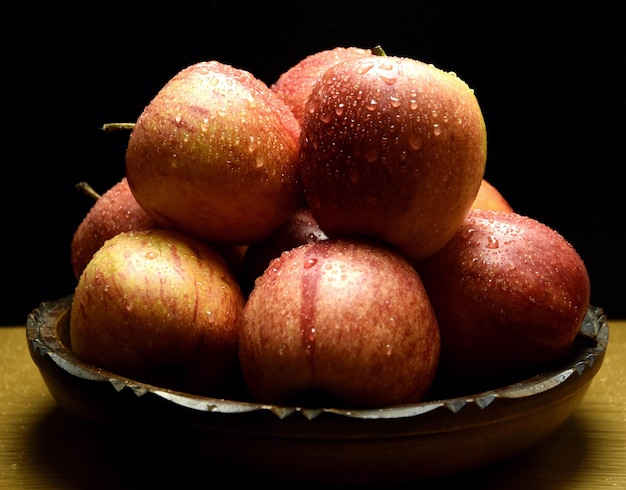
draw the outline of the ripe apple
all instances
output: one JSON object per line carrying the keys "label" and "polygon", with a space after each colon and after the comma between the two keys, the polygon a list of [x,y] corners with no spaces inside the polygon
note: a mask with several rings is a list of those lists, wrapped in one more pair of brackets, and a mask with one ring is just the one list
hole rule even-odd
{"label": "ripe apple", "polygon": [[349,47],[338,47],[331,49],[319,51],[304,58],[279,76],[277,80],[270,87],[290,108],[299,122],[303,119],[304,110],[307,99],[315,83],[322,73],[332,66],[343,60],[371,55],[371,50],[351,46]]}
{"label": "ripe apple", "polygon": [[514,211],[510,204],[495,186],[483,178],[477,194],[472,204],[471,209],[483,209],[498,210],[510,212]]}
{"label": "ripe apple", "polygon": [[309,208],[304,207],[296,210],[289,219],[267,238],[261,241],[249,245],[246,250],[243,259],[240,276],[240,284],[246,297],[253,288],[255,280],[265,271],[271,260],[279,256],[282,252],[310,242],[326,239],[326,234],[320,229]]}
{"label": "ripe apple", "polygon": [[411,260],[423,259],[441,248],[452,236],[464,218],[478,192],[486,163],[486,128],[481,109],[472,89],[457,76],[415,59],[373,55],[342,61],[326,70],[316,83],[307,101],[301,132],[300,164],[305,197],[321,228],[331,237],[370,236],[393,245]]}
{"label": "ripe apple", "polygon": [[71,263],[74,276],[78,278],[93,255],[108,239],[124,231],[151,229],[158,227],[157,223],[140,207],[130,190],[126,177],[123,178],[100,196],[96,200],[75,231],[71,243]]}
{"label": "ripe apple", "polygon": [[471,210],[453,237],[443,248],[416,266],[433,305],[441,333],[441,370],[454,378],[493,388],[495,381],[509,382],[540,368],[562,361],[570,352],[590,300],[590,282],[585,265],[576,250],[558,232],[537,220],[511,212],[487,210]]}
{"label": "ripe apple", "polygon": [[263,403],[301,403],[313,406],[330,403],[355,407],[377,407],[420,401],[426,394],[435,376],[440,350],[439,332],[433,310],[418,274],[405,258],[392,249],[377,242],[358,240],[329,239],[315,241],[286,251],[274,260],[258,280],[245,306],[240,337],[240,366],[247,388],[254,399]]}
{"label": "ripe apple", "polygon": [[288,107],[267,85],[248,72],[216,61],[195,63],[180,71],[167,82],[145,108],[132,129],[126,152],[126,175],[132,192],[143,209],[163,227],[179,230],[211,243],[244,245],[264,238],[285,221],[303,200],[298,171],[299,124]]}
{"label": "ripe apple", "polygon": [[225,388],[231,375],[237,372],[238,331],[242,316],[244,299],[239,287],[221,256],[206,244],[174,230],[156,229],[121,233],[108,240],[94,255],[80,277],[74,295],[70,313],[70,338],[72,350],[81,358],[93,364],[116,373],[139,380],[200,394],[215,393]]}

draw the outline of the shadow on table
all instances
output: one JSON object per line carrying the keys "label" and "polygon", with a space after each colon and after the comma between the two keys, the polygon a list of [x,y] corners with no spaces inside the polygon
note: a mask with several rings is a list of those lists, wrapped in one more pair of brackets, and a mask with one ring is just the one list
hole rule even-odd
{"label": "shadow on table", "polygon": [[[35,448],[26,456],[35,468],[42,468],[40,475],[33,475],[30,467],[27,481],[41,481],[49,488],[80,489],[131,489],[172,487],[181,488],[202,486],[206,487],[223,482],[247,484],[267,483],[276,488],[307,488],[306,477],[302,482],[268,481],[234,462],[230,464],[216,463],[199,454],[189,453],[183,444],[165,439],[158,441],[151,440],[140,433],[134,434],[115,426],[95,424],[75,417],[60,408],[44,416],[39,424],[28,436],[34,440],[26,447]],[[546,490],[553,487],[549,482],[559,482],[560,486],[567,487],[567,482],[576,478],[576,467],[586,456],[583,420],[574,413],[557,431],[540,444],[509,460],[481,469],[435,480],[424,480],[389,486],[393,488],[439,489],[449,485],[457,485],[466,489],[487,489],[494,488]],[[318,483],[309,488],[320,488]],[[310,471],[320,471],[313,466]]]}

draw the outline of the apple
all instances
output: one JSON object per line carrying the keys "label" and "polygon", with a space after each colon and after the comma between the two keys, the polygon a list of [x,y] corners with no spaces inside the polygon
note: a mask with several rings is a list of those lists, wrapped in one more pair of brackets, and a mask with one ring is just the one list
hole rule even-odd
{"label": "apple", "polygon": [[441,370],[452,378],[493,388],[498,382],[511,382],[537,370],[564,360],[570,352],[590,301],[590,282],[585,264],[573,246],[558,232],[535,219],[512,212],[488,210],[471,210],[449,243],[439,251],[416,265],[435,311],[441,334]]}
{"label": "apple", "polygon": [[303,119],[305,105],[309,95],[316,81],[325,70],[339,62],[347,59],[367,56],[372,54],[371,50],[351,46],[349,47],[340,47],[319,51],[304,58],[284,72],[279,77],[270,87],[290,108],[299,122]]}
{"label": "apple", "polygon": [[331,237],[370,236],[394,246],[410,260],[423,259],[440,249],[452,236],[464,218],[478,192],[485,169],[487,148],[486,127],[480,106],[472,89],[456,75],[415,59],[374,55],[342,61],[327,69],[317,81],[307,101],[300,137],[300,165],[305,198],[321,228]]}
{"label": "apple", "polygon": [[255,280],[265,271],[271,260],[279,256],[282,252],[310,242],[326,239],[326,235],[320,228],[308,207],[303,207],[296,210],[285,223],[264,240],[255,243],[248,246],[245,252],[240,270],[240,284],[246,297],[253,288]]}
{"label": "apple", "polygon": [[393,249],[378,242],[352,239],[328,239],[311,242],[286,251],[274,260],[255,284],[244,309],[239,346],[240,367],[245,383],[252,398],[261,403],[300,403],[312,406],[334,404],[353,407],[378,407],[417,402],[423,399],[435,377],[440,351],[439,331],[432,307],[418,274],[405,258]]}
{"label": "apple", "polygon": [[95,195],[96,200],[75,231],[72,238],[70,251],[72,270],[77,280],[95,252],[103,245],[105,241],[121,232],[135,230],[149,229],[158,227],[157,223],[140,207],[130,190],[126,177],[124,177],[101,195]]}
{"label": "apple", "polygon": [[155,229],[119,233],[107,241],[95,254],[84,270],[76,286],[71,307],[69,324],[71,349],[83,360],[118,374],[158,385],[200,394],[217,394],[226,389],[228,382],[237,372],[238,332],[242,317],[244,299],[240,289],[221,255],[208,245],[174,230]]}
{"label": "apple", "polygon": [[511,205],[496,187],[487,180],[483,178],[477,194],[472,204],[471,209],[483,209],[498,210],[510,212],[514,211]]}
{"label": "apple", "polygon": [[164,228],[177,229],[202,240],[217,244],[245,245],[263,239],[283,223],[303,200],[298,168],[299,124],[291,111],[267,85],[248,72],[217,61],[195,63],[181,70],[168,81],[144,109],[131,131],[126,151],[126,176],[133,195],[144,210]]}

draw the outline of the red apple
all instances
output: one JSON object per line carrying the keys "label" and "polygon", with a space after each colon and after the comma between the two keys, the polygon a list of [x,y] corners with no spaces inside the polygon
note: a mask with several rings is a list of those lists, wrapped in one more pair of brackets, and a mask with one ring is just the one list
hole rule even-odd
{"label": "red apple", "polygon": [[380,243],[352,240],[328,239],[315,241],[286,251],[274,260],[258,280],[245,306],[240,337],[240,365],[248,390],[254,399],[263,403],[305,403],[311,405],[330,403],[355,407],[378,407],[419,401],[425,396],[435,376],[440,348],[439,332],[431,305],[416,270],[398,253]]}
{"label": "red apple", "polygon": [[126,153],[126,175],[135,198],[145,211],[163,227],[180,230],[197,238],[213,243],[244,245],[263,239],[284,222],[302,201],[302,193],[298,175],[299,125],[289,108],[268,86],[248,72],[216,61],[193,64],[173,76],[150,102],[139,117],[131,133]]}
{"label": "red apple", "polygon": [[511,212],[487,210],[472,210],[451,240],[438,252],[416,265],[434,307],[440,328],[442,341],[441,362],[442,371],[449,373],[455,378],[476,381],[488,387],[494,387],[494,380],[510,381],[545,366],[560,362],[569,354],[590,301],[590,283],[585,265],[576,250],[558,232],[537,220]]}
{"label": "red apple", "polygon": [[265,240],[249,245],[246,250],[240,271],[240,284],[246,296],[252,290],[255,281],[265,270],[271,261],[285,251],[303,244],[328,238],[320,228],[309,209],[305,207],[295,211],[290,218]]}
{"label": "red apple", "polygon": [[125,176],[120,181],[98,197],[75,231],[71,244],[71,263],[74,276],[78,278],[93,255],[108,239],[124,231],[151,229],[158,227],[157,223],[140,207],[130,190]]}
{"label": "red apple", "polygon": [[343,60],[371,55],[372,50],[355,47],[336,47],[336,48],[320,51],[306,57],[284,72],[270,88],[289,106],[298,121],[302,121],[306,102],[313,87],[318,78],[330,67]]}
{"label": "red apple", "polygon": [[414,59],[374,55],[342,61],[325,71],[310,94],[302,123],[300,161],[305,197],[319,225],[330,237],[369,236],[393,245],[411,260],[422,259],[437,251],[450,239],[470,208],[480,186],[486,163],[486,127],[480,107],[472,89],[456,75]]}
{"label": "red apple", "polygon": [[483,209],[498,210],[510,212],[514,211],[512,207],[496,187],[486,180],[483,179],[477,194],[472,204],[471,209]]}
{"label": "red apple", "polygon": [[80,277],[74,295],[70,313],[70,337],[72,350],[81,358],[104,369],[139,380],[200,394],[215,393],[226,386],[226,381],[237,367],[238,331],[245,301],[239,287],[223,259],[215,250],[201,242],[173,230],[156,229],[121,233],[110,239],[96,252]]}

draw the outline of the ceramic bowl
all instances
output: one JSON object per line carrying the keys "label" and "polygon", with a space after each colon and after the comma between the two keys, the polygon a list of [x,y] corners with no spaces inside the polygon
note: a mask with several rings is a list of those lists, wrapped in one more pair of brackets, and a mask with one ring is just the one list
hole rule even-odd
{"label": "ceramic bowl", "polygon": [[55,301],[42,303],[27,318],[27,339],[31,355],[52,395],[61,407],[84,418],[131,432],[147,444],[166,440],[213,462],[245,470],[248,474],[282,480],[340,484],[345,483],[399,483],[456,474],[496,463],[538,444],[564,423],[575,410],[601,366],[608,343],[608,325],[601,308],[590,307],[582,324],[570,359],[564,364],[509,385],[460,396],[429,400],[421,403],[377,409],[312,408],[263,404],[193,395],[133,380],[102,369],[78,359],[68,346],[71,295]]}

